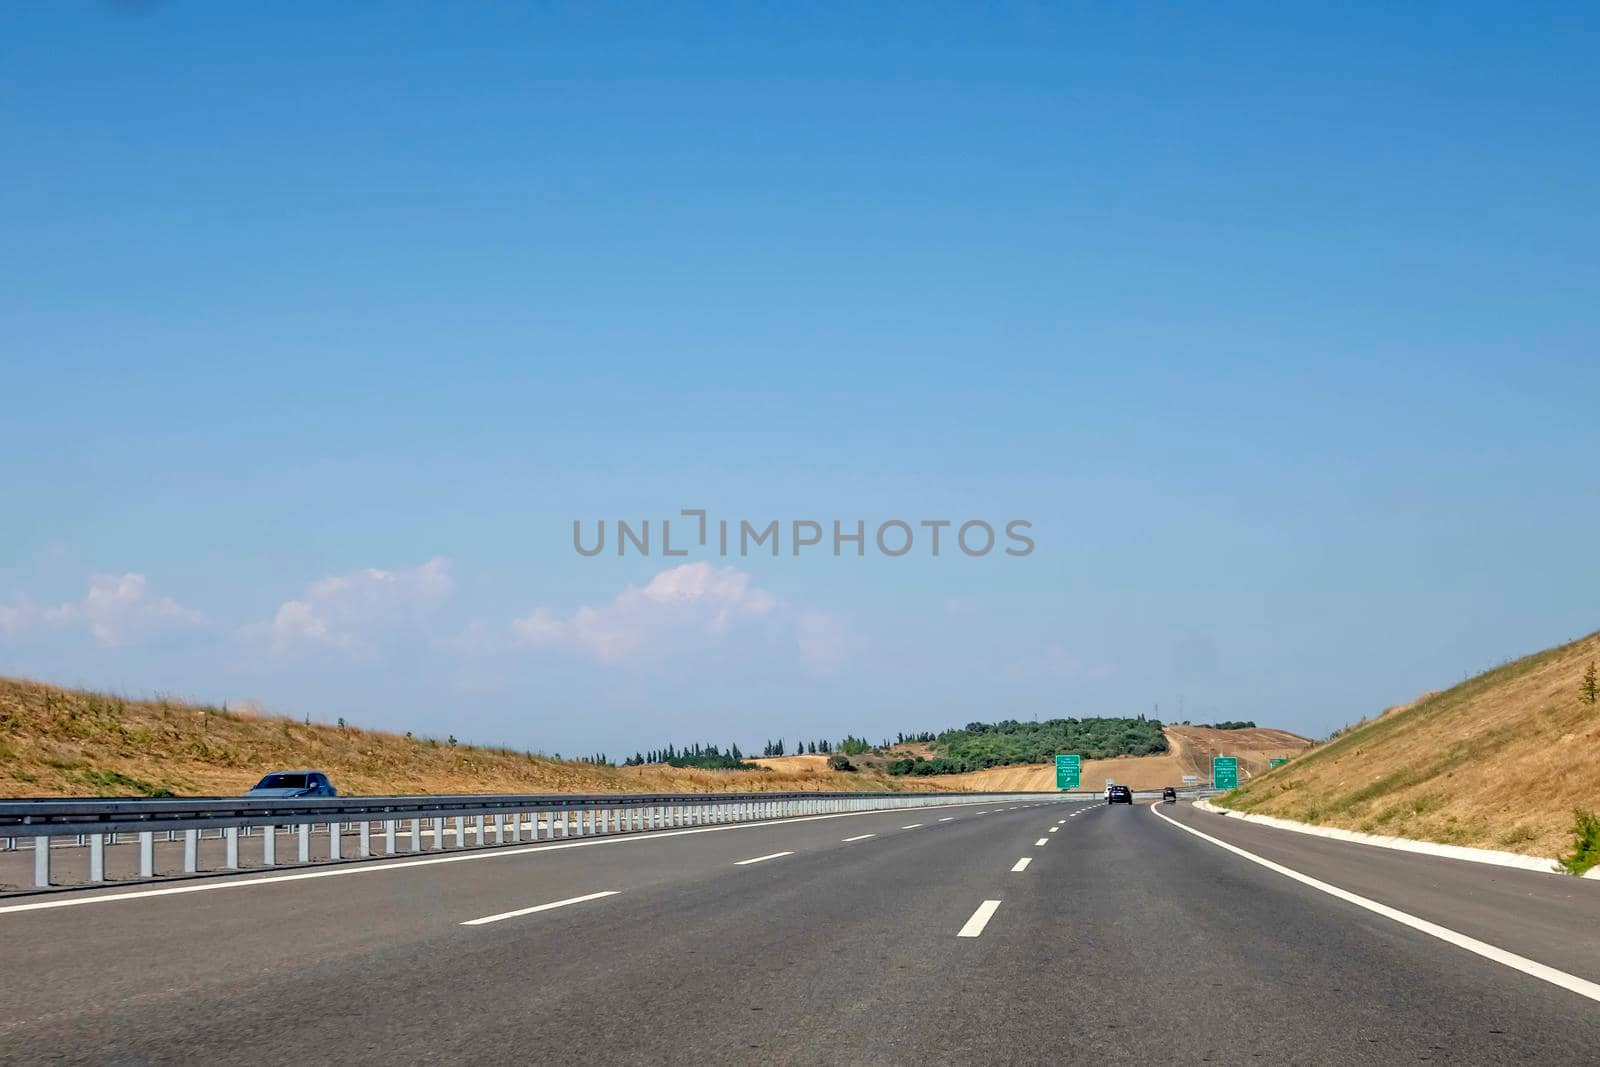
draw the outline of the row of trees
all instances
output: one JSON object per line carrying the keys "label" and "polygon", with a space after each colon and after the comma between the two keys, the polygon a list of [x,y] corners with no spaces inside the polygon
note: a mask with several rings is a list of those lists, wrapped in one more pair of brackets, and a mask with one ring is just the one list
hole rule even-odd
{"label": "row of trees", "polygon": [[647,753],[638,753],[624,761],[625,767],[661,763],[677,767],[694,767],[704,769],[756,769],[755,765],[745,762],[745,758],[737,744],[731,744],[725,750],[714,744],[702,745],[697,743],[680,748],[670,744],[658,750],[652,750]]}
{"label": "row of trees", "polygon": [[768,741],[764,747],[763,756],[771,757],[782,756],[789,754],[799,755],[804,754],[820,754],[827,755],[834,751],[833,743],[827,739],[811,741],[796,741],[792,748],[788,748],[782,738],[775,741]]}

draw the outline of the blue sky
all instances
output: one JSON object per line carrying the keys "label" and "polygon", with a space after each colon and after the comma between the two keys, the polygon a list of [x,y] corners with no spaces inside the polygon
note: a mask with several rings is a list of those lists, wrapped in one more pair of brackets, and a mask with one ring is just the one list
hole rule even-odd
{"label": "blue sky", "polygon": [[[1250,718],[1314,735],[1502,660],[1599,627],[1600,217],[1600,20],[1589,5],[891,5],[804,12],[773,5],[214,5],[175,3],[9,5],[0,15],[0,519],[0,672],[139,693],[163,692],[548,751],[623,753],[665,742],[894,734],[981,719],[1149,711],[1186,719]],[[578,557],[570,524],[668,518],[697,506],[719,518],[1032,522],[1032,554],[761,557]]]}

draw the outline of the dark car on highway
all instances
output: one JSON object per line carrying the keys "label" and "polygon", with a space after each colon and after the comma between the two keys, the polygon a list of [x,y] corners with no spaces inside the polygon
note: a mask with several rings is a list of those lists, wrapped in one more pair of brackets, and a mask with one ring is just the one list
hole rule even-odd
{"label": "dark car on highway", "polygon": [[1177,798],[1177,790],[1173,787],[1169,786],[1163,788],[1162,795],[1163,802],[1176,802]]}
{"label": "dark car on highway", "polygon": [[337,791],[324,773],[311,770],[275,772],[270,773],[243,795],[248,798],[270,798],[281,799],[307,797],[337,797]]}
{"label": "dark car on highway", "polygon": [[1133,804],[1133,796],[1130,787],[1123,785],[1113,785],[1108,788],[1107,804],[1124,803]]}

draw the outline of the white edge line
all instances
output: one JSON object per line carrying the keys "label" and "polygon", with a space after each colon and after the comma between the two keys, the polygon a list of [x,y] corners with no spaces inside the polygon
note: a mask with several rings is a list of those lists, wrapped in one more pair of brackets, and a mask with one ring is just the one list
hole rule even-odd
{"label": "white edge line", "polygon": [[793,851],[783,851],[740,861],[736,861],[734,865],[749,865],[787,856],[795,854]]}
{"label": "white edge line", "polygon": [[[316,869],[253,877],[233,877],[215,871],[217,880],[120,892],[65,896],[0,906],[0,915],[203,892],[323,878],[366,874],[451,863],[504,858],[575,848],[656,841],[672,837],[892,813],[895,809],[882,808],[668,830],[652,830],[524,846],[488,846],[464,852],[379,862],[346,861]],[[969,806],[961,803],[928,805],[924,811]],[[83,887],[65,892],[88,892]]]}
{"label": "white edge line", "polygon": [[1016,873],[1024,871],[1028,867],[1031,862],[1032,857],[1021,857],[1010,871]]}
{"label": "white edge line", "polygon": [[1507,967],[1578,994],[1592,1001],[1600,1002],[1600,985],[1463,934],[1306,875],[1181,823],[1163,814],[1153,803],[1149,809],[1159,818],[1177,828],[1288,878]]}
{"label": "white edge line", "polygon": [[458,924],[464,926],[478,926],[602,898],[616,895],[621,891],[603,891],[585,895],[465,921]]}
{"label": "white edge line", "polygon": [[956,935],[963,938],[975,938],[979,937],[1001,903],[1001,900],[984,900]]}
{"label": "white edge line", "polygon": [[[1554,860],[1517,853],[1424,841],[1395,836],[1371,834],[1341,828],[1310,825],[1298,821],[1222,808],[1203,798],[1192,805],[1197,809],[1230,818],[1289,831],[1375,847],[1550,874],[1570,875]],[[1585,873],[1584,878],[1600,879],[1600,867]]]}

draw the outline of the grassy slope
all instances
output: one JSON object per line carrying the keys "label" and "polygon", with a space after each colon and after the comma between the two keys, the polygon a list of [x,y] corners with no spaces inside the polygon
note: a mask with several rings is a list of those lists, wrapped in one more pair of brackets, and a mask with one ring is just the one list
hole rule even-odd
{"label": "grassy slope", "polygon": [[167,700],[141,701],[64,689],[28,681],[0,678],[0,797],[147,795],[163,789],[177,795],[230,795],[244,791],[267,770],[312,767],[328,772],[341,792],[355,794],[538,792],[865,790],[931,791],[950,787],[944,783],[891,779],[884,775],[829,772],[820,756],[796,767],[746,772],[647,767],[603,767],[498,749],[408,739],[396,734],[300,722]]}
{"label": "grassy slope", "polygon": [[1600,658],[1600,632],[1571,643],[1522,658],[1358,726],[1283,767],[1249,783],[1223,801],[1230,807],[1321,824],[1442,842],[1554,856],[1569,844],[1574,807],[1600,808],[1600,708],[1579,701],[1579,686],[1586,664]]}

